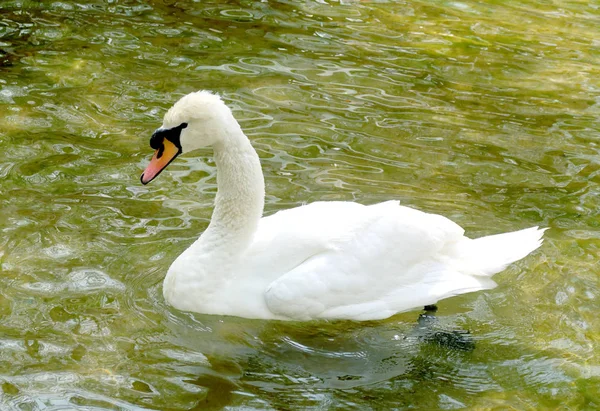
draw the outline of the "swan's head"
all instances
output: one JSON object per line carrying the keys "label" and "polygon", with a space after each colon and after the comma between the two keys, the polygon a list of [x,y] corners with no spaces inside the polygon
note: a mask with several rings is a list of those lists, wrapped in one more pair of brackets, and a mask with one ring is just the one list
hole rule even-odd
{"label": "swan's head", "polygon": [[159,175],[178,155],[193,151],[200,148],[211,146],[222,138],[228,124],[237,124],[233,118],[230,110],[218,95],[205,91],[199,91],[188,94],[175,103],[167,112],[164,117],[162,126],[155,131],[150,140],[150,146],[156,150],[148,166],[141,176],[141,183],[147,184]]}

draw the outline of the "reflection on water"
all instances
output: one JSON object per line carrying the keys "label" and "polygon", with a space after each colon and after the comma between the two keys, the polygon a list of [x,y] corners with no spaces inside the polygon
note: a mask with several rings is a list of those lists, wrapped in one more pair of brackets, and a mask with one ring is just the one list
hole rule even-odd
{"label": "reflection on water", "polygon": [[[110,1],[5,1],[0,4],[0,134],[3,155],[0,161],[0,267],[0,377],[2,410],[74,409],[169,410],[214,409],[371,409],[550,408],[589,409],[600,407],[597,315],[600,187],[598,157],[600,11],[593,3],[527,0],[498,4],[467,1],[395,2]],[[208,151],[200,159],[180,158],[152,187],[140,186],[138,176],[150,157],[148,138],[167,108],[182,94],[204,88],[220,92],[231,107],[261,156],[267,187],[266,213],[320,199],[375,202],[396,197],[406,204],[451,217],[474,236],[538,225],[552,227],[541,250],[497,276],[500,286],[493,291],[453,298],[440,303],[439,328],[470,330],[477,346],[474,351],[453,350],[411,338],[419,312],[402,314],[385,321],[359,324],[346,322],[295,324],[184,314],[165,306],[160,283],[170,262],[206,228],[216,187],[214,163]]]}

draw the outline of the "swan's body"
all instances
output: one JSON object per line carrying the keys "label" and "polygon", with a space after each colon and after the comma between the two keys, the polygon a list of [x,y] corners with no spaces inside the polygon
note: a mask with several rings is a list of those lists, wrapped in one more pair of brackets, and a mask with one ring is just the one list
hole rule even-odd
{"label": "swan's body", "polygon": [[153,147],[169,154],[169,140],[180,150],[171,157],[156,155],[142,177],[142,182],[149,182],[180,153],[211,145],[216,156],[218,190],[211,222],[205,233],[173,262],[164,281],[165,300],[178,309],[208,314],[231,315],[249,318],[293,320],[331,319],[375,320],[434,303],[446,297],[496,287],[491,276],[540,247],[543,230],[534,228],[472,240],[464,236],[464,230],[447,218],[401,206],[395,201],[366,206],[350,202],[318,202],[284,211],[262,218],[264,199],[264,182],[258,156],[231,113],[219,97],[204,91],[185,96],[166,113],[163,125],[153,137]]}

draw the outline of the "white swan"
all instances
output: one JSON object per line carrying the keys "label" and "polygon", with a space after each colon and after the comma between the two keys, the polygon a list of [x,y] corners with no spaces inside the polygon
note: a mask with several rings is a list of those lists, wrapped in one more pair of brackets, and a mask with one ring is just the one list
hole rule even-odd
{"label": "white swan", "polygon": [[524,257],[540,246],[544,229],[533,228],[471,240],[464,236],[462,228],[443,216],[426,213],[399,205],[397,200],[367,206],[351,202],[318,202],[284,211],[262,218],[264,199],[264,181],[258,156],[229,109],[218,96],[205,90],[185,95],[166,114],[162,125],[151,137],[151,147],[157,150],[141,178],[143,184],[150,183],[177,155],[212,145],[217,169],[218,190],[211,222],[203,234],[172,263],[165,278],[163,291],[166,301],[177,309],[202,313],[261,319],[297,320],[328,319],[375,320],[434,303],[441,299],[464,293],[496,287],[491,277],[511,263]]}

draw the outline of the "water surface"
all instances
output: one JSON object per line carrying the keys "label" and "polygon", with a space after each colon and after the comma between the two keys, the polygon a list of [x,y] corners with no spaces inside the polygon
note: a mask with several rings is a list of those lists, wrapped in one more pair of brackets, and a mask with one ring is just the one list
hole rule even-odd
{"label": "water surface", "polygon": [[[101,0],[71,1],[1,1],[0,6],[0,229],[0,377],[2,410],[49,410],[362,409],[593,409],[600,406],[599,292],[600,206],[600,9],[593,1],[334,1],[226,2]],[[180,313],[164,304],[161,283],[169,264],[208,226],[216,185],[214,164],[209,151],[179,159],[150,186],[141,186],[139,176],[152,154],[147,141],[168,107],[182,95],[200,88],[218,91],[231,107],[261,156],[267,189],[266,213],[320,199],[357,201],[367,204],[394,198],[409,206],[449,216],[473,237],[537,225],[550,227],[543,247],[497,276],[498,289],[443,300],[438,315],[441,328],[470,330],[477,344],[473,352],[462,352],[409,339],[419,312],[405,313],[384,321],[359,324],[350,322],[282,323]]]}

